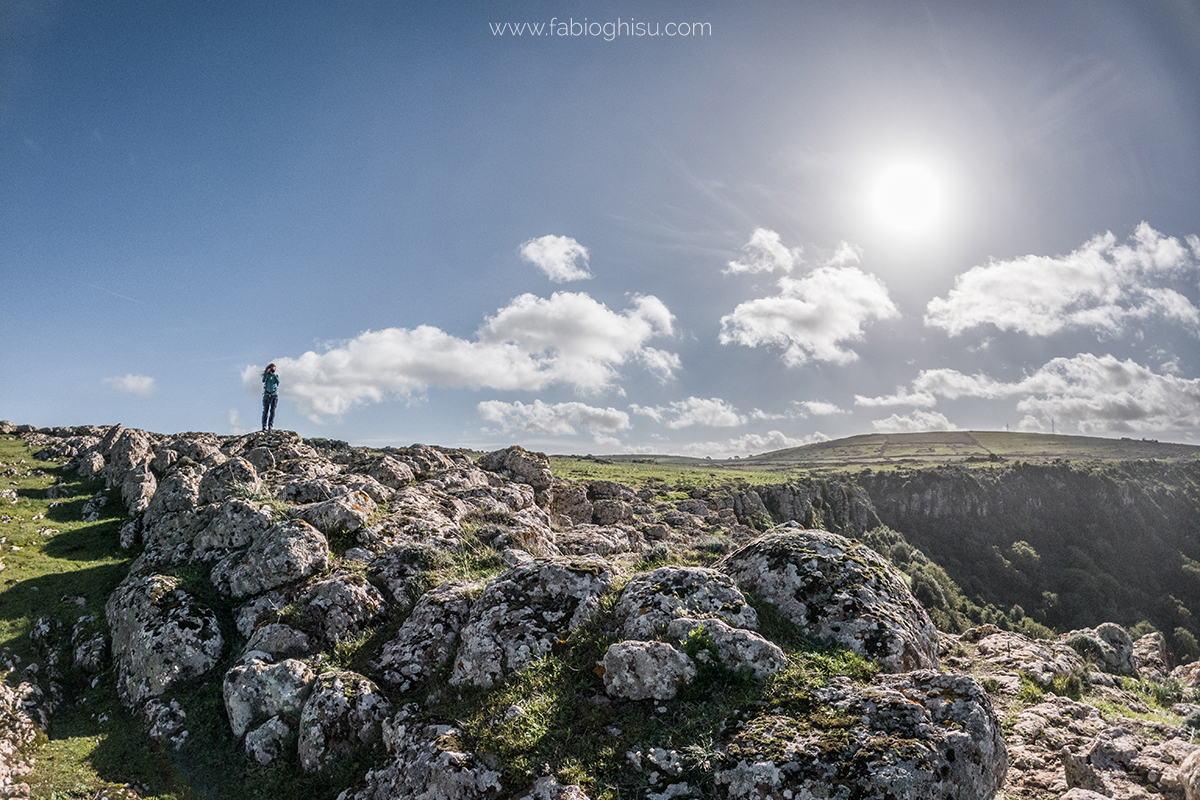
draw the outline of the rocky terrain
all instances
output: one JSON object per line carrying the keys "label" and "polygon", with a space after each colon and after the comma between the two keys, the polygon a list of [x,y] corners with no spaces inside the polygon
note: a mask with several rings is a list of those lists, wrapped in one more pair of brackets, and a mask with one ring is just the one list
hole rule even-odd
{"label": "rocky terrain", "polygon": [[[986,624],[955,635],[937,629],[896,564],[852,536],[878,521],[869,502],[850,493],[798,486],[708,492],[557,480],[545,456],[514,447],[476,457],[430,446],[372,451],[280,432],[233,437],[191,433],[164,436],[118,426],[39,429],[2,423],[42,458],[98,482],[85,516],[112,502],[124,506],[119,545],[137,557],[102,609],[82,609],[70,620],[48,615],[31,626],[39,664],[0,664],[0,797],[30,796],[24,776],[40,729],[53,729],[55,713],[73,702],[72,686],[107,681],[164,755],[185,762],[216,746],[252,781],[281,775],[336,776],[318,787],[329,798],[788,798],[1200,798],[1199,662],[1173,667],[1160,632],[1133,638],[1111,622],[1041,640]],[[221,736],[194,727],[207,696],[220,707]],[[245,796],[245,786],[195,789],[202,796]]]}

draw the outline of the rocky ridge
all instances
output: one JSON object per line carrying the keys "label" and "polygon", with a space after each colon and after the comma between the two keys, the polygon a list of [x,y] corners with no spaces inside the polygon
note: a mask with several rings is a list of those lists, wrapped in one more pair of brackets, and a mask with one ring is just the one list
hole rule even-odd
{"label": "rocky ridge", "polygon": [[[1010,798],[1163,796],[1195,800],[1200,763],[1190,728],[1121,714],[1153,710],[1131,682],[1137,677],[1179,688],[1177,715],[1188,719],[1200,667],[1181,667],[1169,676],[1163,644],[1107,624],[1047,642],[986,626],[955,636],[939,633],[890,561],[850,538],[796,523],[837,518],[841,530],[871,523],[870,507],[845,494],[839,503],[824,502],[793,487],[678,497],[606,482],[572,483],[552,476],[546,457],[515,447],[473,458],[422,444],[385,452],[307,442],[288,432],[227,437],[204,434],[159,435],[120,426],[41,429],[0,428],[18,434],[44,458],[98,479],[127,511],[120,542],[139,554],[99,620],[39,632],[46,653],[66,652],[74,667],[113,679],[123,701],[169,751],[188,747],[187,684],[217,686],[240,757],[261,765],[283,762],[314,775],[345,759],[373,765],[342,798],[600,797],[611,788],[547,762],[548,775],[522,773],[486,747],[477,726],[449,715],[463,696],[489,698],[589,637],[599,643],[587,677],[589,713],[671,717],[719,684],[752,698],[690,746],[663,735],[637,740],[611,723],[608,770],[641,797]],[[11,753],[27,752],[32,723],[49,707],[29,684],[22,702],[0,706]],[[804,653],[832,646],[873,661],[878,669],[809,680]],[[669,562],[697,543],[725,555],[707,568]],[[532,712],[513,703],[496,724],[519,728]],[[335,662],[330,653],[358,647],[357,672]],[[0,772],[0,796],[20,796],[15,783]],[[1080,700],[1082,689],[1107,700],[1100,708]]]}

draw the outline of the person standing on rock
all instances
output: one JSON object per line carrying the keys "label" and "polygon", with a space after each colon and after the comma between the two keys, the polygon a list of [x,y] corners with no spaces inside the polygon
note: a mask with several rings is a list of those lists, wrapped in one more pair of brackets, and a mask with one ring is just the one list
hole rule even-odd
{"label": "person standing on rock", "polygon": [[278,398],[279,377],[276,373],[276,367],[275,363],[270,363],[262,373],[262,380],[264,387],[263,400],[262,429],[264,431],[272,430]]}

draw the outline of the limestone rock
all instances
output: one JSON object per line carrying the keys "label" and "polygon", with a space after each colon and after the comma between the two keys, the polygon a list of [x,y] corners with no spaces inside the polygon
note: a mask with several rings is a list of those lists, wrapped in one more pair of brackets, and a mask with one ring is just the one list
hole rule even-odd
{"label": "limestone rock", "polygon": [[[667,640],[680,646],[699,630],[711,641],[719,661],[728,668],[736,672],[749,672],[757,679],[763,679],[780,671],[787,666],[787,656],[779,647],[753,631],[732,627],[721,620],[713,618],[703,619],[679,618],[669,623],[666,630]],[[707,650],[703,650],[696,655],[697,660],[709,657]]]}
{"label": "limestone rock", "polygon": [[236,553],[217,563],[212,572],[211,581],[222,591],[235,597],[257,594],[325,570],[328,565],[328,544],[325,538],[316,528],[301,520],[289,520],[276,524],[259,535],[243,554]]}
{"label": "limestone rock", "polygon": [[1075,651],[1064,643],[1041,640],[1032,640],[1022,634],[1004,631],[991,624],[970,629],[962,634],[961,640],[975,643],[978,653],[991,663],[1022,672],[1043,687],[1049,687],[1056,678],[1069,675],[1083,667],[1083,661]]}
{"label": "limestone rock", "polygon": [[1134,660],[1138,675],[1144,680],[1159,682],[1165,682],[1169,677],[1170,671],[1167,666],[1167,653],[1165,639],[1161,632],[1153,632],[1140,637],[1134,644]]}
{"label": "limestone rock", "polygon": [[366,773],[364,787],[356,791],[346,790],[337,800],[391,800],[396,797],[411,800],[499,800],[501,790],[500,773],[487,767],[475,754],[461,750],[462,731],[452,726],[427,724],[419,720],[412,708],[407,708],[383,724],[383,740],[390,757],[389,762]]}
{"label": "limestone rock", "polygon": [[530,452],[518,446],[514,446],[486,454],[479,459],[479,466],[486,470],[500,473],[518,482],[527,484],[539,491],[548,489],[554,480],[549,467],[549,461],[545,454]]}
{"label": "limestone rock", "polygon": [[294,659],[287,659],[276,664],[270,664],[259,659],[251,659],[246,663],[235,666],[226,673],[223,684],[223,699],[232,732],[235,737],[241,737],[249,730],[278,715],[298,719],[311,692],[316,676],[312,669],[302,662]]}
{"label": "limestone rock", "polygon": [[185,726],[186,714],[179,702],[173,699],[167,703],[155,698],[146,702],[142,709],[142,715],[147,727],[147,731],[150,738],[166,745],[175,750],[181,749],[189,734]]}
{"label": "limestone rock", "polygon": [[681,617],[703,618],[716,617],[737,628],[758,629],[757,613],[750,607],[741,591],[729,576],[715,570],[701,567],[668,566],[637,575],[626,585],[616,606],[616,614],[622,622],[621,635],[626,639],[647,640],[674,619]]}
{"label": "limestone rock", "polygon": [[315,652],[315,648],[309,636],[303,632],[283,623],[267,623],[256,628],[244,647],[247,652],[254,651],[264,652],[274,657],[295,658],[309,655]]}
{"label": "limestone rock", "polygon": [[1125,629],[1113,623],[1104,623],[1093,629],[1086,629],[1071,631],[1062,637],[1063,641],[1074,649],[1086,660],[1094,664],[1102,671],[1122,675],[1137,676],[1133,643]]}
{"label": "limestone rock", "polygon": [[348,495],[340,496],[321,502],[298,506],[288,509],[288,515],[293,518],[304,520],[322,532],[354,531],[360,529],[375,510],[376,504],[366,493],[355,492]]}
{"label": "limestone rock", "polygon": [[256,728],[247,732],[244,741],[244,748],[246,755],[262,765],[269,764],[281,755],[283,742],[292,732],[292,728],[280,716],[275,716]]}
{"label": "limestone rock", "polygon": [[303,708],[300,721],[298,750],[301,766],[305,772],[316,772],[341,759],[355,755],[364,749],[380,741],[382,721],[391,713],[390,703],[370,680],[356,673],[345,671],[322,674],[315,680],[311,694]]}
{"label": "limestone rock", "polygon": [[571,784],[564,785],[553,776],[544,776],[537,780],[533,788],[526,793],[520,795],[516,800],[589,800],[588,796],[580,786]]}
{"label": "limestone rock", "polygon": [[[150,436],[144,431],[133,429],[124,429],[113,439],[110,447],[105,453],[105,484],[107,489],[121,486],[128,472],[148,466],[153,457]],[[103,439],[99,447],[103,448]]]}
{"label": "limestone rock", "polygon": [[477,583],[447,583],[430,590],[415,605],[412,612],[391,641],[384,645],[379,667],[384,670],[383,679],[403,692],[408,691],[431,678],[441,666],[449,660],[458,644],[460,631],[467,621],[473,596],[477,594],[481,586]]}
{"label": "limestone rock", "polygon": [[521,670],[560,642],[597,610],[600,598],[612,585],[612,568],[599,558],[563,558],[559,559],[539,559],[512,568],[495,578],[472,608],[469,620],[461,634],[461,642],[450,683],[492,686],[497,679]]}
{"label": "limestone rock", "polygon": [[401,489],[416,479],[411,466],[386,455],[371,463],[365,472],[381,484],[392,489]]}
{"label": "limestone rock", "polygon": [[740,586],[773,605],[811,636],[830,639],[878,662],[884,671],[897,672],[936,667],[938,632],[895,568],[871,549],[837,534],[781,526],[722,559],[716,567],[735,579]]}
{"label": "limestone rock", "polygon": [[135,707],[152,697],[160,695],[178,682],[195,679],[216,665],[224,651],[224,643],[215,614],[197,603],[194,598],[178,586],[178,579],[151,573],[145,576],[130,575],[112,594],[106,606],[106,616],[112,632],[112,655],[117,671],[117,692],[126,706]]}
{"label": "limestone rock", "polygon": [[667,700],[675,697],[681,687],[689,685],[696,675],[696,667],[687,655],[668,644],[660,642],[632,641],[622,641],[610,645],[601,661],[605,690],[610,696],[630,700],[656,699]]}
{"label": "limestone rock", "polygon": [[593,517],[593,507],[588,495],[586,486],[562,481],[556,481],[548,492],[548,508],[549,512],[559,518],[564,518],[575,524],[591,524]]}
{"label": "limestone rock", "polygon": [[330,649],[338,643],[351,639],[367,631],[374,622],[387,611],[387,605],[381,593],[360,574],[335,574],[312,584],[297,601],[301,606],[300,623],[302,627],[312,633]]}
{"label": "limestone rock", "polygon": [[[999,723],[986,694],[972,678],[923,670],[905,674],[882,676],[877,685],[860,690],[840,680],[817,692],[816,700],[827,713],[842,714],[858,723],[840,731],[837,738],[778,711],[768,711],[746,723],[727,748],[726,767],[715,772],[720,796],[731,798],[802,797],[891,798],[895,800],[992,799],[1003,784],[1007,768],[1007,755]],[[838,795],[829,795],[832,786],[838,787]]]}
{"label": "limestone rock", "polygon": [[129,514],[135,516],[142,513],[149,505],[157,488],[157,480],[147,465],[142,465],[127,472],[122,483],[122,500]]}
{"label": "limestone rock", "polygon": [[258,490],[260,483],[257,472],[252,464],[244,458],[235,457],[220,465],[208,469],[201,480],[199,488],[199,500],[200,504],[219,503],[243,493],[252,493]]}
{"label": "limestone rock", "polygon": [[227,554],[230,550],[244,548],[251,544],[254,538],[268,529],[273,521],[270,506],[261,506],[242,499],[232,498],[223,502],[216,510],[211,520],[193,539],[193,552],[198,559],[207,560]]}

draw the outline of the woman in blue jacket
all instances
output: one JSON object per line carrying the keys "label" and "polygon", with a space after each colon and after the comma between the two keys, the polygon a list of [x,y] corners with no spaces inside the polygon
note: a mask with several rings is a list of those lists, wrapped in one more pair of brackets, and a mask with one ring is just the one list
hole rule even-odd
{"label": "woman in blue jacket", "polygon": [[267,431],[273,428],[274,419],[278,398],[279,377],[276,373],[276,364],[270,363],[262,374],[262,381],[264,386],[262,424],[262,430]]}

